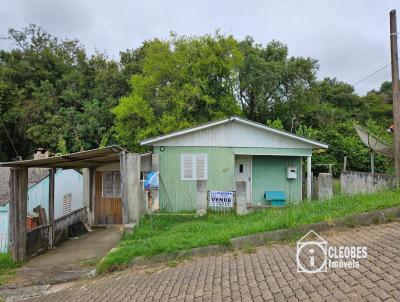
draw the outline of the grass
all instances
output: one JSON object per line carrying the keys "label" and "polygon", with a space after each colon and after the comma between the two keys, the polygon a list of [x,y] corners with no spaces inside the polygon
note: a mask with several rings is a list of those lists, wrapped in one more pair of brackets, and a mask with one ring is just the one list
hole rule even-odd
{"label": "grass", "polygon": [[15,275],[15,271],[20,265],[20,264],[13,261],[11,257],[8,253],[0,253],[0,285],[2,285],[5,283]]}
{"label": "grass", "polygon": [[333,219],[357,213],[361,213],[400,205],[400,190],[396,191],[387,191],[366,195],[357,195],[349,197],[335,196],[330,201],[320,202],[303,202],[297,205],[291,205],[283,209],[276,208],[268,209],[243,216],[238,216],[234,213],[224,213],[208,212],[204,217],[196,217],[192,215],[154,215],[143,218],[133,233],[124,236],[118,248],[109,253],[97,266],[99,273],[123,268],[137,256],[145,256],[150,257],[158,254],[174,252],[202,246],[215,245],[228,245],[231,238],[261,232],[294,227],[301,225],[322,221],[333,221]]}
{"label": "grass", "polygon": [[334,178],[333,181],[333,194],[336,195],[340,195],[341,193],[341,182],[340,178]]}

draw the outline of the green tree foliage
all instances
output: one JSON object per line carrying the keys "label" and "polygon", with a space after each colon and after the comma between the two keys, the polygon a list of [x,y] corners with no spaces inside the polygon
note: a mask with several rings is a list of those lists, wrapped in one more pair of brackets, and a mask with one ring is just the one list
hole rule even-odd
{"label": "green tree foliage", "polygon": [[179,37],[173,34],[169,40],[163,41],[157,39],[147,42],[143,46],[144,57],[142,73],[133,76],[130,82],[132,91],[130,95],[121,99],[119,104],[114,110],[116,117],[116,128],[122,143],[132,149],[137,148],[139,141],[147,137],[166,133],[231,115],[240,114],[240,108],[233,94],[234,87],[237,83],[238,71],[243,59],[235,39],[230,36],[226,37],[218,34],[212,36],[208,35],[197,38]]}
{"label": "green tree foliage", "polygon": [[[132,150],[139,151],[138,141],[148,137],[162,134],[232,115],[240,115],[249,119],[330,144],[330,149],[324,152],[316,151],[313,163],[318,164],[333,164],[334,173],[338,174],[342,168],[344,155],[348,157],[348,169],[368,172],[370,168],[370,150],[361,143],[354,129],[355,124],[361,125],[391,144],[393,137],[385,130],[392,124],[392,105],[391,82],[384,82],[378,91],[373,90],[363,96],[356,95],[352,86],[334,78],[316,79],[318,68],[317,61],[311,58],[289,56],[288,46],[274,40],[265,46],[257,44],[250,36],[240,42],[231,36],[216,34],[197,37],[178,36],[174,34],[167,40],[156,39],[144,42],[139,48],[122,51],[118,61],[110,59],[100,52],[89,56],[77,40],[61,40],[52,36],[39,27],[31,25],[21,30],[10,29],[8,38],[15,46],[10,50],[0,50],[0,161],[11,160],[15,154],[7,136],[7,132],[22,158],[28,158],[36,147],[43,147],[55,152],[65,153],[117,143]],[[376,171],[389,173],[393,164],[390,159],[376,155]],[[322,170],[322,166],[314,165],[315,171]]]}
{"label": "green tree foliage", "polygon": [[294,57],[289,57],[287,46],[277,41],[273,41],[265,47],[259,44],[255,44],[252,38],[248,37],[238,44],[244,57],[244,62],[240,68],[238,88],[238,98],[244,113],[249,119],[260,122],[264,122],[268,119],[274,120],[280,118],[285,126],[290,126],[293,120],[297,118],[297,107],[309,106],[308,102],[305,97],[305,93],[314,82],[318,66],[316,61],[310,58]]}
{"label": "green tree foliage", "polygon": [[[131,76],[123,73],[124,68],[101,53],[88,57],[83,47],[75,40],[60,40],[47,33],[41,28],[34,25],[30,26],[20,31],[10,28],[8,39],[14,43],[15,47],[10,51],[0,50],[0,118],[15,144],[18,151],[25,158],[29,156],[35,147],[42,147],[61,153],[81,150],[99,146],[104,136],[111,137],[114,117],[110,110],[116,106],[120,97],[128,92],[127,78]],[[1,145],[0,154],[0,160],[9,160],[14,155],[3,128],[0,132]],[[126,69],[131,68],[133,60],[125,55],[124,62]]]}

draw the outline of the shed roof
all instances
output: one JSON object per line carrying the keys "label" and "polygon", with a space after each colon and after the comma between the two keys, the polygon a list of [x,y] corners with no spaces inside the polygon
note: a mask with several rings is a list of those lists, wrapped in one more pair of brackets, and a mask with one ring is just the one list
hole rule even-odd
{"label": "shed roof", "polygon": [[142,145],[149,145],[156,144],[162,142],[181,136],[191,133],[218,126],[234,122],[261,130],[271,134],[278,135],[287,139],[307,144],[314,148],[328,148],[328,145],[320,142],[291,133],[267,126],[259,123],[235,116],[228,118],[186,129],[179,131],[173,132],[169,134],[161,136],[151,138],[144,140],[139,143]]}
{"label": "shed roof", "polygon": [[110,146],[101,148],[84,151],[58,156],[41,159],[36,159],[19,161],[0,163],[0,167],[5,167],[34,168],[32,167],[41,168],[66,168],[64,169],[73,168],[77,169],[82,168],[87,168],[100,166],[108,162],[118,161],[122,151],[126,151],[124,149],[118,146]]}

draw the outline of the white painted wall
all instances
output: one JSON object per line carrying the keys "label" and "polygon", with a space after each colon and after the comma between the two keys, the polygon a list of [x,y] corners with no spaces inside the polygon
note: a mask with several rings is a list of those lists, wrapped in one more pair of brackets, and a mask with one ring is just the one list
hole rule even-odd
{"label": "white painted wall", "polygon": [[8,211],[9,205],[7,204],[4,206],[0,206],[0,252],[7,252],[8,246],[8,230],[9,220]]}
{"label": "white painted wall", "polygon": [[[82,174],[72,169],[64,170],[60,169],[56,171],[55,180],[55,219],[59,218],[63,216],[63,198],[67,193],[72,195],[71,211],[79,209],[83,207],[83,178]],[[49,187],[49,177],[47,177],[40,182],[32,186],[28,190],[28,209],[27,207],[28,215],[33,212],[33,208],[39,205],[46,210],[46,214],[48,215]]]}
{"label": "white painted wall", "polygon": [[[83,207],[83,175],[75,170],[71,169],[67,170],[58,169],[56,173],[55,178],[55,219],[59,218],[63,216],[63,196],[67,194],[72,194],[71,211],[77,210]],[[33,208],[39,205],[46,210],[47,218],[48,216],[49,186],[49,177],[46,177],[38,183],[28,188],[28,200],[27,211],[28,215],[33,215]],[[0,207],[0,252],[6,252],[7,250],[9,221],[8,204],[4,207]]]}

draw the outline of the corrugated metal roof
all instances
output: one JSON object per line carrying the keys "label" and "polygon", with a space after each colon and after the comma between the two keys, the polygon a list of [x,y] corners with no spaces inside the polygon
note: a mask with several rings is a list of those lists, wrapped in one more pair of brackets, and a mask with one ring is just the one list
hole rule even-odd
{"label": "corrugated metal roof", "polygon": [[102,165],[108,162],[118,161],[121,153],[124,149],[118,146],[109,146],[107,147],[101,148],[78,152],[59,156],[51,157],[43,159],[37,159],[18,161],[12,162],[0,163],[0,167],[9,167],[32,168],[34,167],[39,168],[82,168],[97,167]]}

